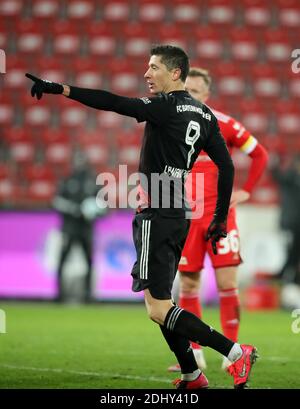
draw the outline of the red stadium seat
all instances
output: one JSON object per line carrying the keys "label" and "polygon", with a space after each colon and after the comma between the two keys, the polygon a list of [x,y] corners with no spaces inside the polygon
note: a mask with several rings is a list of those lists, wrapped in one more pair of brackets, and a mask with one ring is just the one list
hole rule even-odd
{"label": "red stadium seat", "polygon": [[260,28],[264,29],[270,26],[272,15],[271,10],[269,6],[265,1],[265,3],[260,0],[243,0],[243,19],[245,24],[255,28],[260,30]]}
{"label": "red stadium seat", "polygon": [[10,126],[14,123],[15,115],[15,110],[12,103],[11,97],[8,93],[8,95],[0,95],[0,125],[2,126],[6,125]]}
{"label": "red stadium seat", "polygon": [[278,134],[264,134],[266,135],[261,135],[259,139],[260,141],[269,153],[275,153],[281,155],[279,156],[284,156],[286,153],[287,148],[285,142],[285,140]]}
{"label": "red stadium seat", "polygon": [[217,31],[210,27],[200,27],[196,29],[194,35],[196,40],[195,47],[195,51],[196,57],[200,58],[200,60],[209,61],[222,59],[224,55],[224,45],[223,40],[218,31]]}
{"label": "red stadium seat", "polygon": [[2,23],[8,25],[12,23],[15,24],[20,18],[22,14],[24,3],[22,0],[2,0],[0,3],[0,18],[2,21]]}
{"label": "red stadium seat", "polygon": [[278,196],[278,190],[277,185],[267,173],[265,173],[260,181],[259,181],[251,195],[251,203],[254,204],[265,205],[263,206],[278,204],[279,197]]}
{"label": "red stadium seat", "polygon": [[73,72],[69,72],[72,76],[72,84],[80,87],[91,88],[101,88],[103,80],[102,70],[95,58],[88,57],[78,57],[74,59],[72,66]]}
{"label": "red stadium seat", "polygon": [[116,150],[118,154],[118,164],[125,164],[132,168],[136,171],[139,163],[139,159],[141,146],[141,134],[134,131],[123,132],[117,133],[116,138]]}
{"label": "red stadium seat", "polygon": [[109,88],[112,92],[126,96],[136,96],[138,91],[140,76],[135,72],[133,64],[127,60],[123,58],[111,59],[109,67],[110,72],[109,83],[110,81]]}
{"label": "red stadium seat", "polygon": [[15,176],[15,175],[10,165],[5,163],[1,163],[0,166],[0,204],[11,205],[14,190]]}
{"label": "red stadium seat", "polygon": [[276,0],[275,3],[277,7],[277,10],[276,10],[279,23],[283,28],[286,28],[291,30],[291,32],[297,30],[297,27],[299,30],[300,22],[300,5],[298,0]]}
{"label": "red stadium seat", "polygon": [[16,32],[18,33],[16,42],[17,52],[22,55],[29,55],[29,56],[41,54],[44,51],[46,42],[46,38],[43,32],[41,24],[37,21],[33,20],[20,20],[16,25]]}
{"label": "red stadium seat", "polygon": [[102,75],[100,74],[98,70],[87,70],[89,71],[79,72],[77,73],[74,78],[74,85],[85,88],[101,88],[102,83],[103,79]]}
{"label": "red stadium seat", "polygon": [[9,165],[9,164],[4,163],[0,163],[0,180],[7,179],[9,179],[11,174],[11,169]]}
{"label": "red stadium seat", "polygon": [[124,123],[124,118],[116,113],[108,111],[97,111],[96,116],[99,127],[104,130],[118,129],[122,128],[122,124]]}
{"label": "red stadium seat", "polygon": [[88,112],[88,108],[82,105],[75,101],[73,103],[73,100],[70,104],[63,106],[63,104],[60,108],[60,122],[61,126],[71,128],[85,127],[87,118]]}
{"label": "red stadium seat", "polygon": [[98,168],[102,166],[108,166],[109,162],[109,151],[110,153],[108,139],[105,135],[98,131],[84,131],[80,136],[79,144],[80,148],[86,155],[89,162],[93,167]]}
{"label": "red stadium seat", "polygon": [[80,53],[81,45],[81,37],[78,31],[76,22],[72,21],[56,21],[53,27],[53,33],[54,35],[52,49],[53,54],[57,54],[63,56],[73,55]]}
{"label": "red stadium seat", "polygon": [[10,42],[9,40],[10,34],[2,25],[0,28],[0,49],[5,50],[8,52],[10,51]]}
{"label": "red stadium seat", "polygon": [[24,108],[23,114],[24,116],[23,121],[24,119],[24,125],[31,127],[37,127],[36,128],[49,126],[49,125],[53,119],[52,113],[51,109],[49,105],[49,97],[46,99],[44,96],[44,101],[38,101],[29,95],[22,99],[25,103],[28,99],[28,102]]}
{"label": "red stadium seat", "polygon": [[13,181],[7,178],[0,178],[0,204],[11,205],[14,203],[16,194],[16,190]]}
{"label": "red stadium seat", "polygon": [[252,67],[251,75],[252,89],[255,97],[263,98],[271,102],[275,102],[277,98],[281,95],[282,87],[281,81],[277,76],[275,69],[270,65],[266,64],[257,64]]}
{"label": "red stadium seat", "polygon": [[87,28],[86,34],[88,35],[88,46],[90,55],[95,56],[103,57],[104,56],[114,56],[116,52],[117,39],[112,27],[109,24],[102,21],[100,22],[92,22]]}
{"label": "red stadium seat", "polygon": [[10,94],[13,91],[20,91],[24,92],[25,89],[29,88],[29,80],[25,76],[25,72],[29,70],[28,64],[19,56],[10,56],[6,62],[7,68],[5,76],[5,84],[4,82],[5,90],[6,88]]}
{"label": "red stadium seat", "polygon": [[278,132],[282,134],[282,135],[291,134],[299,135],[300,124],[299,107],[299,103],[295,103],[295,101],[285,100],[279,100],[275,106],[276,119]]}
{"label": "red stadium seat", "polygon": [[27,205],[51,205],[52,200],[53,200],[56,189],[55,185],[47,179],[46,180],[40,179],[42,180],[37,180],[30,182],[26,190],[26,195],[24,199]]}
{"label": "red stadium seat", "polygon": [[68,135],[68,130],[61,127],[59,129],[55,128],[49,128],[49,127],[45,129],[39,134],[39,138],[41,145],[46,146],[57,143],[65,144],[69,144],[70,142],[69,133]]}
{"label": "red stadium seat", "polygon": [[172,2],[172,19],[173,23],[179,24],[183,27],[184,26],[188,26],[184,28],[193,28],[195,29],[198,24],[199,26],[200,12],[200,6],[198,0],[176,0]]}
{"label": "red stadium seat", "polygon": [[6,131],[5,137],[8,142],[10,156],[12,160],[18,163],[29,163],[33,161],[35,154],[35,145],[31,134],[26,131],[22,128],[11,128]]}
{"label": "red stadium seat", "polygon": [[57,166],[66,168],[70,166],[72,154],[72,150],[69,144],[67,143],[59,142],[55,142],[45,147],[45,159],[49,166],[55,166],[55,171],[57,172],[58,171]]}
{"label": "red stadium seat", "polygon": [[188,44],[187,40],[184,36],[183,30],[182,29],[180,25],[176,24],[165,24],[160,26],[157,33],[161,43],[165,44],[169,44],[181,47],[182,48],[187,51],[188,51]]}
{"label": "red stadium seat", "polygon": [[124,25],[123,38],[123,53],[131,59],[137,59],[137,58],[145,60],[145,58],[149,56],[149,50],[151,45],[151,41],[149,33],[147,29],[142,24],[136,23],[131,23],[125,26]]}
{"label": "red stadium seat", "polygon": [[243,27],[234,27],[229,30],[230,46],[230,52],[233,59],[238,62],[244,62],[248,63],[257,61],[259,49],[256,36],[253,30]]}
{"label": "red stadium seat", "polygon": [[34,145],[31,141],[27,140],[29,141],[18,142],[12,143],[10,146],[10,156],[15,162],[20,163],[27,163],[31,162],[34,158],[35,153],[35,149]]}
{"label": "red stadium seat", "polygon": [[268,114],[265,110],[262,104],[256,99],[244,99],[240,105],[241,115],[241,123],[252,133],[256,136],[267,133],[269,130],[270,118]]}
{"label": "red stadium seat", "polygon": [[154,34],[158,27],[165,22],[166,14],[166,5],[160,0],[140,0],[138,10],[138,21],[145,26]]}
{"label": "red stadium seat", "polygon": [[26,180],[30,182],[38,180],[43,180],[48,181],[53,184],[55,181],[55,175],[52,168],[44,164],[31,164],[26,166],[22,173]]}
{"label": "red stadium seat", "polygon": [[230,26],[234,25],[236,18],[237,14],[237,10],[232,3],[225,0],[210,0],[209,5],[207,8],[207,13],[208,25],[214,25],[215,27],[226,28]]}
{"label": "red stadium seat", "polygon": [[277,30],[267,30],[263,33],[263,37],[262,39],[265,56],[270,62],[279,63],[285,62],[289,60],[291,55],[292,47],[286,32],[283,30],[275,29]]}
{"label": "red stadium seat", "polygon": [[130,16],[131,11],[130,8],[130,2],[118,0],[107,0],[104,5],[103,8],[103,18],[107,21],[111,23],[123,23],[128,21]]}
{"label": "red stadium seat", "polygon": [[217,88],[219,93],[224,96],[233,97],[244,96],[246,87],[246,83],[244,77],[243,79],[242,73],[236,64],[227,62],[229,63],[223,63],[216,67],[214,80],[217,84]]}
{"label": "red stadium seat", "polygon": [[36,63],[37,63],[38,73],[40,77],[55,82],[63,83],[66,82],[66,75],[63,63],[60,59],[55,56],[43,56],[43,58],[38,59]]}
{"label": "red stadium seat", "polygon": [[37,19],[39,20],[37,21],[43,21],[43,23],[53,22],[59,16],[60,4],[59,0],[31,0],[31,14],[32,18]]}
{"label": "red stadium seat", "polygon": [[76,24],[82,25],[88,23],[92,20],[95,15],[96,10],[95,9],[95,2],[92,0],[68,0],[66,3],[66,19],[70,20],[74,20],[78,23]]}
{"label": "red stadium seat", "polygon": [[[300,77],[299,73],[295,73],[291,70],[287,73],[289,74],[287,78],[287,87],[290,97],[296,98],[300,98]],[[300,67],[300,64],[298,64],[299,65]]]}
{"label": "red stadium seat", "polygon": [[61,127],[62,128],[57,129],[53,128],[49,128],[40,133],[40,143],[42,147],[44,153],[45,159],[45,165],[49,167],[55,166],[53,169],[56,177],[64,177],[69,171],[71,164],[72,152],[72,148],[68,132],[68,130]]}

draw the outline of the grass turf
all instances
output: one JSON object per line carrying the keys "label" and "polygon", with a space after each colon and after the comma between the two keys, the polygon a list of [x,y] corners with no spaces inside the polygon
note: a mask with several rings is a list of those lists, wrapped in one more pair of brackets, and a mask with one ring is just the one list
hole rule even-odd
{"label": "grass turf", "polygon": [[[158,389],[173,388],[171,382],[177,375],[166,372],[166,368],[176,361],[161,337],[159,328],[147,318],[143,305],[104,305],[82,306],[62,306],[49,304],[15,303],[3,303],[0,308],[6,312],[7,334],[0,334],[0,388],[73,388],[84,389],[88,388],[107,389]],[[300,335],[292,332],[291,325],[294,319],[288,311],[243,313],[239,342],[257,345],[260,357],[253,370],[250,384],[251,388],[284,388],[293,389],[300,388],[299,366],[300,360],[298,352]],[[232,378],[220,370],[221,358],[215,351],[205,348],[205,352],[208,368],[205,372],[210,382],[210,388],[232,388]],[[220,328],[218,309],[205,308],[204,321],[218,329]]]}

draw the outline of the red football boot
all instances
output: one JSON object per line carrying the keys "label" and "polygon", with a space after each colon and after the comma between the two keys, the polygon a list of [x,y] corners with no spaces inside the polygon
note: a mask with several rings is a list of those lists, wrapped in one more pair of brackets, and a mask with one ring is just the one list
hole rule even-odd
{"label": "red football boot", "polygon": [[207,389],[209,385],[208,381],[206,377],[203,373],[199,373],[201,374],[195,380],[191,381],[187,381],[179,379],[174,380],[173,383],[175,385],[176,389]]}
{"label": "red football boot", "polygon": [[234,379],[234,389],[243,389],[248,385],[246,385],[250,375],[251,370],[258,356],[257,350],[254,346],[248,345],[241,345],[243,353],[241,357],[236,361],[229,366],[227,370]]}

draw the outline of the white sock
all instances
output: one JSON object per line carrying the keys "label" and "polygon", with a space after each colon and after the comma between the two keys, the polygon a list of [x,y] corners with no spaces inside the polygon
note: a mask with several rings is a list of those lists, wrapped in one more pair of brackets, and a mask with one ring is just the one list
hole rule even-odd
{"label": "white sock", "polygon": [[241,357],[243,352],[240,345],[241,344],[235,343],[231,349],[227,357],[231,362],[235,362],[237,360]]}
{"label": "white sock", "polygon": [[200,369],[195,370],[194,372],[186,374],[182,374],[181,376],[181,380],[188,381],[192,381],[198,378],[201,373]]}

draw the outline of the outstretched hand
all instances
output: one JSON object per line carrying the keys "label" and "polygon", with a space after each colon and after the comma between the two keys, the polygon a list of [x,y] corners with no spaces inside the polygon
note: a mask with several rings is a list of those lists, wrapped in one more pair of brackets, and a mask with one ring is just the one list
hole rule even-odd
{"label": "outstretched hand", "polygon": [[219,222],[214,219],[213,219],[208,228],[207,231],[205,238],[206,241],[211,240],[212,247],[214,255],[215,254],[217,254],[217,243],[221,238],[225,238],[227,235],[226,222]]}
{"label": "outstretched hand", "polygon": [[26,73],[25,76],[34,82],[31,89],[31,96],[35,98],[35,95],[38,100],[42,99],[43,93],[52,94],[62,94],[64,89],[62,85],[57,83],[56,83],[46,80],[41,79],[29,73]]}

